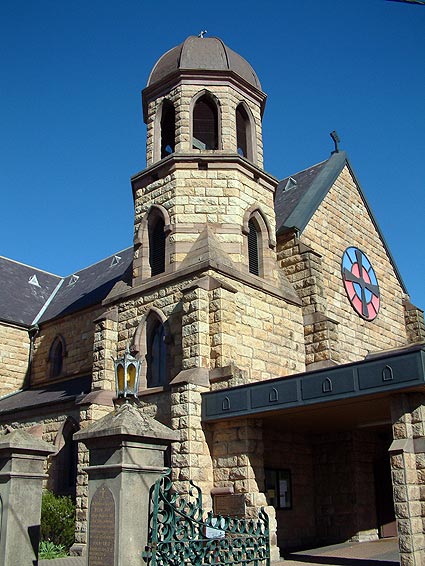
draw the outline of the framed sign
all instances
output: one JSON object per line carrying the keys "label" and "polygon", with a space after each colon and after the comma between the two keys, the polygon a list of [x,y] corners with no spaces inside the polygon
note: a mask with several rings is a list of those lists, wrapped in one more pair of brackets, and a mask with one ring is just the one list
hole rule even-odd
{"label": "framed sign", "polygon": [[276,470],[278,469],[265,469],[265,484],[266,496],[269,504],[277,509],[292,509],[292,493],[291,474],[290,470],[284,469]]}

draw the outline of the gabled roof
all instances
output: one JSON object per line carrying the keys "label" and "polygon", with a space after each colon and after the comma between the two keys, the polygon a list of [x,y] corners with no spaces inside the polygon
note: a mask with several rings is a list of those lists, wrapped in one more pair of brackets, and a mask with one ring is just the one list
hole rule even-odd
{"label": "gabled roof", "polygon": [[116,283],[123,280],[129,284],[131,283],[132,271],[133,247],[130,247],[99,262],[65,278],[37,322],[43,322],[47,320],[66,315],[99,303],[108,295]]}
{"label": "gabled roof", "polygon": [[295,229],[302,233],[312,217],[344,168],[348,167],[357,187],[358,191],[386,251],[403,291],[408,292],[390,250],[357,178],[349,161],[345,151],[333,152],[329,159],[280,181],[276,190],[275,199],[276,229],[277,235],[282,234],[289,230]]}
{"label": "gabled roof", "polygon": [[302,232],[342,170],[347,162],[346,152],[339,152],[331,155],[329,159],[284,179],[280,181],[276,190],[275,202],[276,224],[277,234],[281,233],[288,229],[295,227]]}
{"label": "gabled roof", "polygon": [[39,312],[61,281],[61,277],[15,261],[0,256],[0,319],[9,322],[26,326],[30,326]]}
{"label": "gabled roof", "polygon": [[22,325],[29,326],[80,310],[101,302],[118,282],[131,283],[132,271],[133,247],[129,247],[95,264],[77,272],[65,278],[60,277],[0,256],[0,320]]}

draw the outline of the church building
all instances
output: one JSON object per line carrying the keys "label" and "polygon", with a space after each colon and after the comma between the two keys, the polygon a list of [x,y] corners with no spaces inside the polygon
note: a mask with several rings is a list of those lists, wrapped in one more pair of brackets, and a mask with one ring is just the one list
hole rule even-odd
{"label": "church building", "polygon": [[263,169],[262,118],[267,100],[256,73],[245,59],[214,37],[190,37],[156,61],[142,94],[144,120],[147,126],[146,168],[132,176],[134,239],[132,246],[65,278],[0,256],[0,429],[5,433],[20,426],[55,445],[57,452],[49,458],[47,486],[58,494],[71,494],[77,505],[75,553],[84,553],[86,543],[87,489],[87,450],[73,441],[73,434],[113,410],[115,391],[114,360],[128,348],[142,364],[138,399],[145,412],[181,435],[171,448],[169,460],[175,484],[185,491],[188,479],[200,486],[206,503],[216,510],[231,500],[238,513],[253,517],[263,505],[271,518],[273,559],[291,549],[336,542],[373,540],[398,534],[402,564],[422,564],[425,548],[425,327],[422,311],[412,304],[400,274],[346,153],[339,149],[335,133],[335,149],[327,159],[280,181]]}

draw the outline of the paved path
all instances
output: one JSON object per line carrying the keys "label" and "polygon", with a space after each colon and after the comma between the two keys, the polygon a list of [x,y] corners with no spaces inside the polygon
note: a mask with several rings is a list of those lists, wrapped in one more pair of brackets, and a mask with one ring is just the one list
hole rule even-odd
{"label": "paved path", "polygon": [[[397,539],[381,539],[373,542],[355,543],[345,543],[302,551],[291,554],[287,559],[274,563],[273,566],[368,566],[399,566],[399,557]],[[67,557],[67,558],[48,560],[39,560],[39,566],[86,566],[85,557]],[[144,562],[141,560],[140,564],[143,566]]]}
{"label": "paved path", "polygon": [[[398,543],[396,538],[380,539],[372,542],[354,543],[350,542],[293,553],[288,557],[292,560],[311,565],[316,563],[321,564],[343,566],[398,566],[400,562],[399,558]],[[283,562],[289,566],[288,561]]]}

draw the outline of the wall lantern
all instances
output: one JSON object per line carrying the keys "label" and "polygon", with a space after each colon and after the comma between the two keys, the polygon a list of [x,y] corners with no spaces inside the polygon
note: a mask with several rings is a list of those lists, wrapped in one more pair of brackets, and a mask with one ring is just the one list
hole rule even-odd
{"label": "wall lantern", "polygon": [[117,398],[133,398],[137,397],[139,384],[140,372],[140,361],[131,355],[129,348],[128,346],[124,353],[124,355],[114,360],[116,385],[116,392]]}

